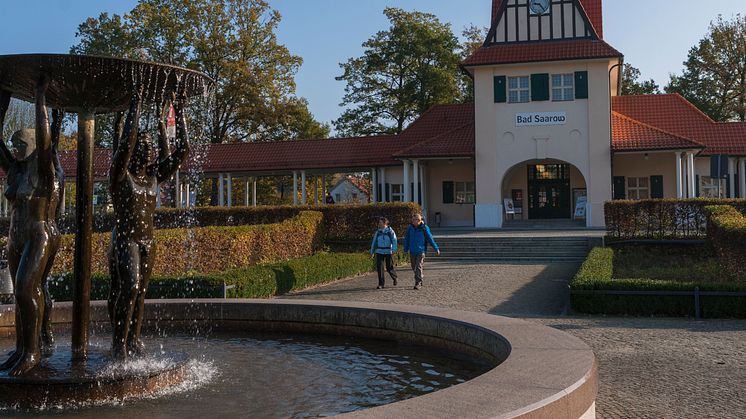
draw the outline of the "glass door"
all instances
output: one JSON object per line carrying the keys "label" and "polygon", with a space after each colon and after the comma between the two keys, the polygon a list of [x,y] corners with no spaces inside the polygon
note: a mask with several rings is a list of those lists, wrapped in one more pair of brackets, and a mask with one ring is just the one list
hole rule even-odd
{"label": "glass door", "polygon": [[553,164],[551,165],[534,165],[528,167],[528,209],[529,219],[567,219],[571,218],[571,197],[569,173],[569,165]]}

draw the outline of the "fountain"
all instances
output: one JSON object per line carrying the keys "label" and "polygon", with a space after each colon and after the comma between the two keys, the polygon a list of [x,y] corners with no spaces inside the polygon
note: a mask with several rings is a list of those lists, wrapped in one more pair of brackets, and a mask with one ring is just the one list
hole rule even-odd
{"label": "fountain", "polygon": [[[105,357],[95,357],[99,361],[93,369],[89,351],[93,170],[95,115],[129,110],[125,135],[134,140],[122,142],[123,150],[115,155],[113,171],[131,181],[118,184],[120,207],[125,206],[130,214],[143,214],[137,221],[151,218],[155,204],[154,187],[144,185],[127,192],[129,184],[141,178],[145,182],[152,177],[145,173],[131,174],[130,155],[144,170],[149,163],[149,138],[138,140],[139,107],[170,97],[180,112],[188,97],[205,93],[213,83],[206,75],[183,68],[153,63],[102,57],[42,54],[0,56],[0,86],[4,116],[10,95],[36,104],[36,130],[16,133],[13,138],[22,138],[31,150],[27,156],[15,158],[2,143],[0,161],[8,176],[13,206],[11,234],[9,238],[11,272],[14,276],[18,308],[16,316],[17,348],[1,368],[9,371],[8,377],[0,378],[0,401],[10,403],[18,400],[21,393],[28,406],[38,404],[33,395],[39,394],[49,403],[49,393],[65,398],[99,398],[119,394],[148,391],[179,380],[181,363],[170,364],[158,371],[147,370],[142,374],[118,374],[102,384],[96,370],[106,365]],[[75,112],[78,116],[76,223],[71,355],[77,366],[69,371],[40,371],[40,343],[51,346],[51,329],[47,325],[51,303],[42,301],[41,292],[59,246],[59,235],[56,225],[56,209],[60,200],[59,171],[52,134],[60,135],[61,110]],[[122,329],[126,339],[130,323],[134,325],[133,339],[139,341],[139,322],[129,318],[139,316],[143,295],[130,300],[113,303],[112,316],[115,332]],[[182,148],[178,159],[167,159],[168,168],[156,167],[159,182],[168,178],[183,160],[188,149]],[[122,267],[121,257],[115,278],[123,280],[125,270],[139,272],[138,267]],[[146,287],[148,274],[129,279]],[[47,106],[55,110],[51,127],[49,126]],[[130,314],[126,321],[116,317],[115,313]],[[116,238],[127,236],[136,230],[124,233],[122,228]],[[181,114],[180,133],[186,136]],[[28,385],[36,386],[39,391],[28,392]],[[119,350],[114,354],[123,359],[127,355]],[[152,239],[152,230],[143,233]],[[41,230],[34,229],[41,222]]]}
{"label": "fountain", "polygon": [[[76,226],[73,303],[56,304],[47,314],[48,326],[71,327],[70,353],[56,351],[35,368],[13,375],[0,375],[0,416],[9,409],[62,409],[56,414],[80,417],[140,417],[144,410],[153,415],[193,415],[199,411],[215,416],[316,416],[347,413],[353,417],[594,417],[598,366],[591,350],[576,338],[540,325],[495,316],[433,308],[355,303],[236,300],[167,300],[143,302],[141,298],[129,299],[125,319],[131,319],[133,305],[141,304],[136,318],[152,337],[148,342],[155,351],[143,356],[126,346],[115,354],[118,358],[139,357],[122,362],[110,355],[111,340],[96,338],[91,345],[89,327],[104,334],[118,326],[111,324],[112,310],[105,302],[90,302],[94,116],[101,113],[128,112],[129,127],[116,131],[120,146],[136,148],[137,108],[143,103],[161,103],[166,96],[176,100],[205,93],[213,83],[201,73],[168,65],[99,57],[59,55],[0,56],[0,89],[21,99],[37,103],[37,119],[47,111],[39,103],[78,113]],[[26,329],[12,306],[0,306],[0,337],[19,336]],[[220,371],[226,378],[221,383],[203,384]],[[185,384],[191,379],[206,386],[202,391]],[[206,365],[195,369],[195,360],[211,356]],[[0,351],[10,347],[9,340],[0,339]],[[128,340],[121,335],[114,342],[123,345]],[[147,206],[134,206],[129,211],[147,210]],[[120,173],[128,165],[119,162]],[[173,347],[188,354],[172,352]]]}

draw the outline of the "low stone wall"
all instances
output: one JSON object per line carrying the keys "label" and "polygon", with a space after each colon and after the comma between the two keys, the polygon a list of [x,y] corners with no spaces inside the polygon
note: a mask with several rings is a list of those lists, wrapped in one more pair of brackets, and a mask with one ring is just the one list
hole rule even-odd
{"label": "low stone wall", "polygon": [[[263,330],[361,336],[435,346],[477,357],[496,366],[492,370],[468,382],[423,396],[342,416],[354,418],[406,417],[411,418],[447,418],[458,417],[481,418],[511,417],[544,418],[595,418],[595,400],[597,392],[597,362],[591,349],[580,340],[560,331],[524,321],[479,313],[463,312],[437,308],[342,302],[285,301],[275,300],[160,300],[148,302],[146,316],[149,320],[149,326],[164,330],[197,328],[201,331]],[[54,310],[54,323],[70,323],[71,305],[61,304]],[[12,332],[12,307],[4,307],[0,312],[0,331]],[[92,315],[93,321],[102,326],[108,321],[104,302],[96,302]]]}

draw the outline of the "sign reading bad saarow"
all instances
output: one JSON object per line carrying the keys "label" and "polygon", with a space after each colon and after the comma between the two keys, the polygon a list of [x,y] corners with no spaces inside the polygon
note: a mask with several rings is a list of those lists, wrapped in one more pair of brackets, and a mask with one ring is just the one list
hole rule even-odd
{"label": "sign reading bad saarow", "polygon": [[516,127],[527,126],[537,126],[560,125],[565,125],[567,121],[566,112],[532,112],[528,113],[520,113],[516,114]]}

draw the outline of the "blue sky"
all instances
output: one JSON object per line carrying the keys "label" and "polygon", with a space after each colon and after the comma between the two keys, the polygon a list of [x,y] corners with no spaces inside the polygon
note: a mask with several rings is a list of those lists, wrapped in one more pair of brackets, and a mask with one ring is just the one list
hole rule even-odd
{"label": "blue sky", "polygon": [[[321,121],[329,122],[340,114],[339,103],[343,94],[344,84],[333,79],[341,73],[337,64],[362,53],[361,44],[374,33],[387,27],[387,21],[381,13],[385,6],[393,6],[435,13],[442,21],[451,23],[456,33],[471,23],[488,26],[491,0],[269,0],[271,5],[282,13],[283,19],[279,31],[279,38],[293,53],[304,57],[304,64],[297,78],[298,94],[308,98],[312,112]],[[688,51],[707,31],[709,22],[721,14],[728,18],[746,11],[744,0],[688,0],[668,1],[636,0],[604,0],[605,40],[625,54],[627,61],[641,69],[644,77],[653,78],[662,86],[667,82],[669,73],[680,72]],[[77,25],[89,16],[96,16],[103,11],[122,14],[134,6],[136,0],[12,0],[3,3],[3,23],[0,27],[0,54],[40,52],[67,52],[74,43]]]}

